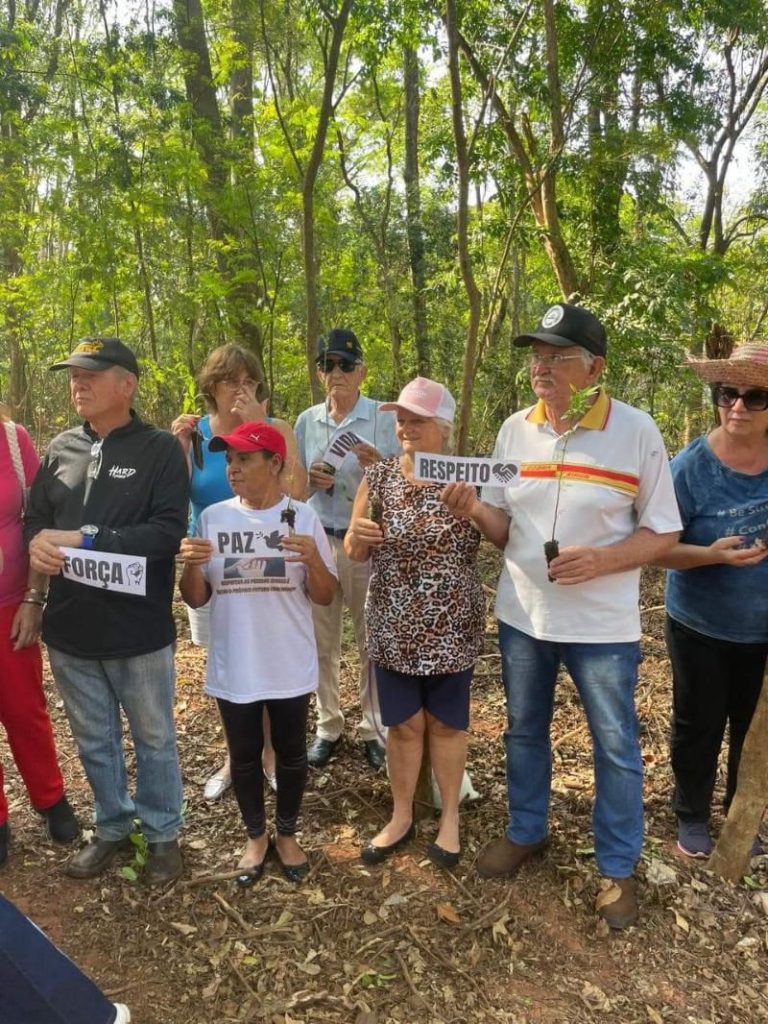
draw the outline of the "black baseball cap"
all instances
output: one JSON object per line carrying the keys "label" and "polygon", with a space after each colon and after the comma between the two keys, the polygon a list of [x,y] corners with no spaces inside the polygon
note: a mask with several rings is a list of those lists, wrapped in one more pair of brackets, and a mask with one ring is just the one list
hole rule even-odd
{"label": "black baseball cap", "polygon": [[316,361],[320,361],[331,355],[361,361],[363,360],[363,351],[357,337],[352,330],[341,328],[334,328],[318,339]]}
{"label": "black baseball cap", "polygon": [[535,330],[529,334],[520,335],[512,341],[515,346],[527,346],[539,341],[562,347],[577,345],[598,356],[605,357],[607,352],[607,338],[604,326],[590,311],[582,307],[563,303],[550,306],[542,317]]}
{"label": "black baseball cap", "polygon": [[57,370],[71,367],[77,367],[93,371],[102,371],[108,369],[112,366],[119,366],[129,371],[139,377],[140,373],[139,366],[135,355],[131,349],[115,337],[94,336],[83,338],[68,358],[50,366],[49,370]]}

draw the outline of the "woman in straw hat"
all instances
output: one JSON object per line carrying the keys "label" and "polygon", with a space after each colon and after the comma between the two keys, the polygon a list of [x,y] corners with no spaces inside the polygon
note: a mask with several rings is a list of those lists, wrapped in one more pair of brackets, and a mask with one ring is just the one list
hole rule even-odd
{"label": "woman in straw hat", "polygon": [[[686,856],[708,857],[713,847],[709,826],[710,806],[714,788],[719,753],[727,722],[730,736],[725,797],[726,810],[734,794],[742,747],[761,688],[768,650],[768,378],[768,342],[743,344],[727,359],[689,361],[690,368],[709,385],[720,423],[706,436],[697,438],[672,460],[672,472],[684,527],[679,543],[662,563],[668,568],[666,637],[673,675],[672,765],[675,777],[674,807],[678,821],[678,846]],[[758,840],[752,855],[762,852]]]}

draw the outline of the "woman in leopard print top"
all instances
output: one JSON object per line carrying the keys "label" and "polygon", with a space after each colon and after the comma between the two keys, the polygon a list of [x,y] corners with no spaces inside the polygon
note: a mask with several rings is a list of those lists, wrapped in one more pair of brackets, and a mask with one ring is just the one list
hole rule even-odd
{"label": "woman in leopard print top", "polygon": [[466,755],[470,684],[476,659],[482,648],[485,624],[485,602],[476,564],[481,535],[471,521],[454,516],[441,500],[442,486],[413,480],[415,452],[443,453],[448,446],[456,405],[445,386],[424,378],[415,378],[389,406],[397,412],[396,434],[404,453],[369,467],[357,493],[345,546],[350,557],[362,561],[372,558],[372,570],[366,607],[368,648],[375,670],[383,723],[388,726],[387,757],[394,806],[391,820],[362,851],[363,860],[376,864],[413,835],[412,803],[426,740],[443,805],[437,840],[426,852],[437,865],[450,868],[458,862],[460,852],[458,802]]}

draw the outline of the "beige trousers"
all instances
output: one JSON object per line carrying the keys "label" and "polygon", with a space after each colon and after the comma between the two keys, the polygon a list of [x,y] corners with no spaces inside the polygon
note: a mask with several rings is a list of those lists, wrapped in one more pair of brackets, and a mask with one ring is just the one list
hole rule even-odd
{"label": "beige trousers", "polygon": [[333,742],[344,732],[344,716],[341,708],[339,689],[343,609],[347,607],[351,615],[360,662],[359,685],[362,720],[358,731],[361,741],[376,740],[383,744],[386,732],[381,723],[374,680],[365,646],[364,606],[369,576],[369,564],[353,561],[347,556],[341,539],[329,537],[340,583],[331,605],[325,606],[313,605],[313,621],[319,661],[319,681],[317,693],[317,736]]}

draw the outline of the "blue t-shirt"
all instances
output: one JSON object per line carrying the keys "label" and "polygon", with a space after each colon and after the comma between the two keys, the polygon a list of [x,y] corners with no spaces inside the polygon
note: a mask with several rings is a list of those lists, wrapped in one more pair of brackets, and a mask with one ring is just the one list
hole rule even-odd
{"label": "blue t-shirt", "polygon": [[203,447],[203,467],[199,470],[193,459],[190,486],[190,510],[189,533],[191,537],[196,535],[198,515],[211,504],[229,499],[233,494],[226,475],[226,451],[211,452],[208,447],[208,442],[212,436],[209,416],[205,415],[197,424],[205,440]]}
{"label": "blue t-shirt", "polygon": [[[683,525],[681,543],[708,546],[718,538],[739,535],[743,536],[745,546],[751,546],[768,531],[768,471],[750,475],[730,469],[717,458],[704,436],[693,441],[672,460],[671,468]],[[735,567],[720,564],[685,570],[669,570],[667,576],[666,606],[670,617],[695,631],[719,639],[740,643],[768,643],[768,558],[757,566]]]}

